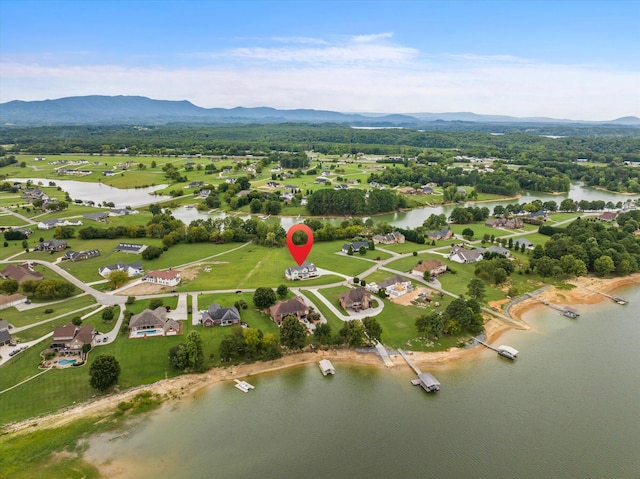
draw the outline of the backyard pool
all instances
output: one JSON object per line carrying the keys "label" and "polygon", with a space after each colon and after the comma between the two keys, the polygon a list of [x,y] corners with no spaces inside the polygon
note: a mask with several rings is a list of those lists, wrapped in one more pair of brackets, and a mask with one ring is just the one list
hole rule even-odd
{"label": "backyard pool", "polygon": [[145,336],[145,335],[149,336],[162,335],[162,330],[158,329],[146,329],[148,330],[144,330],[138,331],[136,332],[136,336]]}
{"label": "backyard pool", "polygon": [[58,361],[58,365],[63,366],[71,365],[76,363],[77,361],[77,359],[63,359]]}

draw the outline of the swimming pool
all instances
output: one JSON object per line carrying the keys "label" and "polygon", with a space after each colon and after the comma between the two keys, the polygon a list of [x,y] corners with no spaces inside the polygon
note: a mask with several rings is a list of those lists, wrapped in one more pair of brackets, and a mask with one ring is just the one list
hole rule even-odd
{"label": "swimming pool", "polygon": [[58,361],[58,364],[62,366],[71,365],[76,363],[77,361],[77,359],[63,359]]}
{"label": "swimming pool", "polygon": [[143,335],[151,336],[158,335],[162,333],[162,330],[154,329],[148,329],[146,330],[137,331],[135,336],[145,336]]}

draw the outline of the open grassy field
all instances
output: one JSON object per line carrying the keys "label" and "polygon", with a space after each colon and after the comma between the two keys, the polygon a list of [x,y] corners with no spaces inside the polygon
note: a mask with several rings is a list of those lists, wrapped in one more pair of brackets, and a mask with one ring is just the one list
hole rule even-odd
{"label": "open grassy field", "polygon": [[[73,298],[69,298],[53,303],[30,309],[25,312],[19,311],[14,307],[3,310],[1,314],[2,319],[6,320],[15,327],[20,327],[46,320],[59,315],[66,314],[83,307],[96,304],[95,300],[91,295],[84,294]],[[53,313],[44,313],[48,309],[53,309]]]}

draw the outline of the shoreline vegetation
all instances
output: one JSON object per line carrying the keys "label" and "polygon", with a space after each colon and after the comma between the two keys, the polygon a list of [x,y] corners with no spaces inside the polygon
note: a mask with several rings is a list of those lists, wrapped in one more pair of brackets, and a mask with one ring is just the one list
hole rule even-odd
{"label": "shoreline vegetation", "polygon": [[[348,349],[331,349],[312,352],[292,353],[276,360],[214,368],[202,374],[187,374],[103,396],[46,416],[33,418],[2,426],[2,434],[26,433],[38,430],[62,427],[74,421],[94,417],[98,418],[115,411],[120,403],[129,401],[142,392],[149,392],[162,398],[167,403],[191,397],[207,387],[217,383],[272,372],[316,362],[324,358],[334,362],[367,365],[392,370],[406,369],[406,364],[399,355],[391,355],[395,365],[389,369],[375,353],[361,353]],[[612,299],[604,296],[619,288],[631,285],[640,285],[640,272],[629,276],[603,279],[592,277],[581,277],[568,282],[575,287],[571,289],[561,289],[551,286],[534,298],[528,298],[511,306],[509,313],[521,326],[494,318],[484,323],[488,343],[494,342],[511,329],[531,329],[522,319],[525,313],[543,306],[542,301],[569,306],[594,304]],[[412,352],[412,361],[422,368],[442,368],[451,366],[461,361],[468,361],[477,355],[484,348],[478,347],[464,349],[455,347],[445,351],[433,352]]]}

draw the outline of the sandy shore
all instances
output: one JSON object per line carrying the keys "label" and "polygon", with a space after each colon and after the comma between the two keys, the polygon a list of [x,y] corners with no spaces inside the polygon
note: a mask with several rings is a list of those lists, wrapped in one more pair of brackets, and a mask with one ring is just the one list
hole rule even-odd
{"label": "sandy shore", "polygon": [[[5,426],[4,432],[15,432],[29,429],[34,426],[43,427],[57,427],[78,418],[103,414],[116,407],[118,403],[129,400],[141,391],[146,390],[160,395],[168,401],[179,400],[215,383],[283,369],[297,365],[317,362],[325,357],[333,362],[365,364],[385,369],[384,363],[377,355],[357,353],[353,350],[329,350],[288,355],[276,360],[214,369],[202,374],[184,375],[95,399],[51,415]],[[607,293],[623,286],[640,283],[640,273],[620,278],[607,279],[589,278],[580,278],[570,282],[577,287],[570,290],[561,290],[551,287],[542,293],[538,298],[560,305],[594,304],[609,298],[599,293]],[[477,347],[468,349],[452,348],[446,351],[436,352],[412,352],[412,360],[421,368],[431,368],[446,367],[463,360],[471,360],[484,349]],[[495,341],[505,332],[516,327],[512,324],[495,318],[484,323],[489,344]],[[539,300],[528,299],[512,306],[510,313],[514,318],[520,319],[525,312],[538,307],[544,307]],[[392,369],[407,368],[406,364],[401,357],[391,355],[395,365]]]}

